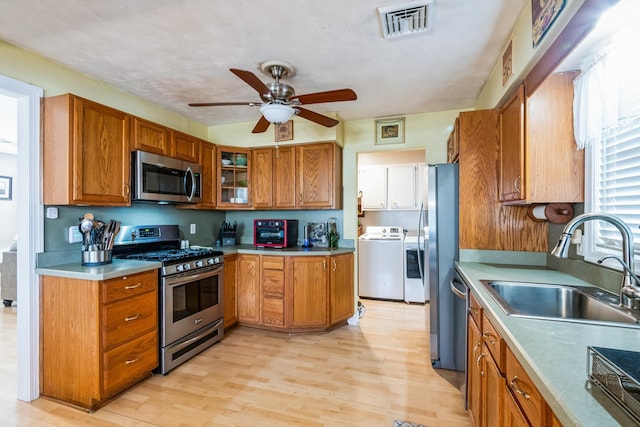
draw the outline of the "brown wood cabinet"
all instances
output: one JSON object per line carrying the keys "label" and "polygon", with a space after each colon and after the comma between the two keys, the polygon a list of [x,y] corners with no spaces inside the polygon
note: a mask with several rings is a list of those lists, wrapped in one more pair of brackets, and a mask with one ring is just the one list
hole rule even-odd
{"label": "brown wood cabinet", "polygon": [[499,200],[504,203],[516,203],[521,204],[562,202],[571,203],[584,201],[584,151],[577,151],[573,134],[573,81],[577,75],[576,71],[551,74],[532,94],[527,94],[523,84],[519,87],[517,93],[502,107],[500,117],[500,161]]}
{"label": "brown wood cabinet", "polygon": [[261,256],[261,263],[262,267],[261,272],[262,312],[262,324],[271,326],[282,327],[285,325],[285,304],[284,300],[285,290],[285,258],[282,256]]}
{"label": "brown wood cabinet", "polygon": [[335,143],[329,142],[324,143],[291,145],[275,147],[256,148],[252,150],[252,180],[253,208],[290,209],[307,209],[338,208],[342,205],[341,194],[341,149]]}
{"label": "brown wood cabinet", "polygon": [[163,126],[137,117],[133,117],[132,134],[132,145],[133,149],[144,151],[167,156],[171,155],[171,145],[170,130]]}
{"label": "brown wood cabinet", "polygon": [[469,293],[470,309],[467,319],[468,352],[467,357],[467,384],[469,413],[475,427],[512,426],[550,426],[554,422],[560,424],[533,383],[480,306],[473,293]]}
{"label": "brown wood cabinet", "polygon": [[298,208],[319,208],[342,209],[342,149],[336,143],[316,143],[314,144],[302,144],[297,146],[296,157],[298,176]]}
{"label": "brown wood cabinet", "polygon": [[243,323],[254,324],[261,324],[261,303],[260,280],[260,256],[249,254],[238,254],[237,279],[237,295],[238,321]]}
{"label": "brown wood cabinet", "polygon": [[251,150],[237,147],[228,147],[218,146],[216,166],[218,170],[217,189],[217,207],[228,209],[240,208],[247,209],[252,207],[251,177]]}
{"label": "brown wood cabinet", "polygon": [[173,130],[171,130],[171,157],[194,163],[198,163],[200,159],[200,139],[184,133]]}
{"label": "brown wood cabinet", "polygon": [[328,323],[328,256],[299,256],[290,258],[291,263],[290,272],[287,279],[287,297],[291,310],[286,311],[287,325],[292,328],[326,328]]}
{"label": "brown wood cabinet", "polygon": [[41,289],[41,389],[42,395],[57,399],[91,410],[95,409],[120,392],[149,375],[158,365],[158,285],[157,270],[104,281],[94,281],[48,276],[42,276]]}
{"label": "brown wood cabinet", "polygon": [[225,329],[236,324],[238,321],[238,306],[237,285],[237,281],[239,258],[237,254],[224,255],[224,268],[223,272],[224,276],[224,327]]}
{"label": "brown wood cabinet", "polygon": [[217,157],[216,146],[212,143],[203,140],[199,140],[200,147],[199,150],[200,156],[199,163],[202,167],[201,182],[201,201],[197,203],[193,203],[177,205],[174,206],[179,209],[202,210],[213,210],[217,209],[217,190],[216,186],[217,178]]}
{"label": "brown wood cabinet", "polygon": [[354,313],[354,288],[353,284],[354,270],[354,253],[339,255],[330,257],[330,319],[329,324],[334,325],[351,317]]}
{"label": "brown wood cabinet", "polygon": [[70,94],[44,98],[43,131],[44,138],[43,153],[44,178],[43,183],[43,197],[45,205],[78,205],[125,206],[130,205],[130,116],[122,112]]}
{"label": "brown wood cabinet", "polygon": [[498,202],[498,172],[496,168],[499,150],[499,114],[498,109],[463,112],[459,114],[459,142],[460,146],[459,163],[459,243],[460,249],[478,249],[546,252],[548,248],[548,226],[546,222],[534,222],[527,217],[527,208],[522,206],[507,206]]}
{"label": "brown wood cabinet", "polygon": [[[234,286],[230,282],[235,276],[235,282],[238,313],[238,322],[242,325],[293,332],[324,331],[345,321],[354,314],[353,252],[331,256],[290,256],[239,254],[234,273],[227,275],[228,255],[225,259],[225,288]],[[231,297],[225,294],[225,303],[232,305]],[[225,312],[225,325],[228,317]]]}

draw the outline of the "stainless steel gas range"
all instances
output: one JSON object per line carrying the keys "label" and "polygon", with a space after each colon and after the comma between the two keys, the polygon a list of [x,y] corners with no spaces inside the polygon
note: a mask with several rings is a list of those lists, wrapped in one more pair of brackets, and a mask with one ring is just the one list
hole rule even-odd
{"label": "stainless steel gas range", "polygon": [[155,225],[151,226],[125,226],[121,228],[114,245],[114,257],[141,260],[158,261],[162,263],[159,282],[159,320],[160,364],[159,371],[164,374],[222,339],[224,335],[223,318],[223,253],[210,248],[194,247],[181,250],[179,227],[175,225]]}

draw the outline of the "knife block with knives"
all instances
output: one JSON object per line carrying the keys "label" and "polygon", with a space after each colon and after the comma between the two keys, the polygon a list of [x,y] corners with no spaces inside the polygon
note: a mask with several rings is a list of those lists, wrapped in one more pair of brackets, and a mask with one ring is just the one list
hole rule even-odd
{"label": "knife block with knives", "polygon": [[223,222],[221,226],[218,239],[222,246],[235,246],[236,244],[237,224],[234,220],[233,224],[227,222]]}

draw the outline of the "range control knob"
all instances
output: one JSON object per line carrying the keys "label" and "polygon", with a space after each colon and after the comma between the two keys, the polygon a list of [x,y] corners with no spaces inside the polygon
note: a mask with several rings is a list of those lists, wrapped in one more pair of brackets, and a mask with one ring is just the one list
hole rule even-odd
{"label": "range control knob", "polygon": [[178,272],[182,272],[183,270],[183,265],[177,265],[176,267],[176,271]]}
{"label": "range control knob", "polygon": [[214,258],[210,258],[208,259],[207,260],[207,264],[209,265],[213,265],[215,262]]}
{"label": "range control knob", "polygon": [[199,268],[199,267],[203,267],[203,261],[200,260],[195,262],[195,266]]}
{"label": "range control knob", "polygon": [[187,264],[184,264],[184,270],[189,270],[191,269],[191,265],[189,263],[185,263]]}

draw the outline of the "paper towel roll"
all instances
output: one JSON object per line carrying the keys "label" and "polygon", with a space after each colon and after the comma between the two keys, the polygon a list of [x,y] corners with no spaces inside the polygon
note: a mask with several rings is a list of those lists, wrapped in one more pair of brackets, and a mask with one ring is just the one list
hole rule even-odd
{"label": "paper towel roll", "polygon": [[563,203],[553,203],[549,204],[533,204],[529,206],[527,213],[530,219],[539,222],[548,221],[552,223],[561,224],[567,223],[573,216],[573,208],[571,204]]}

